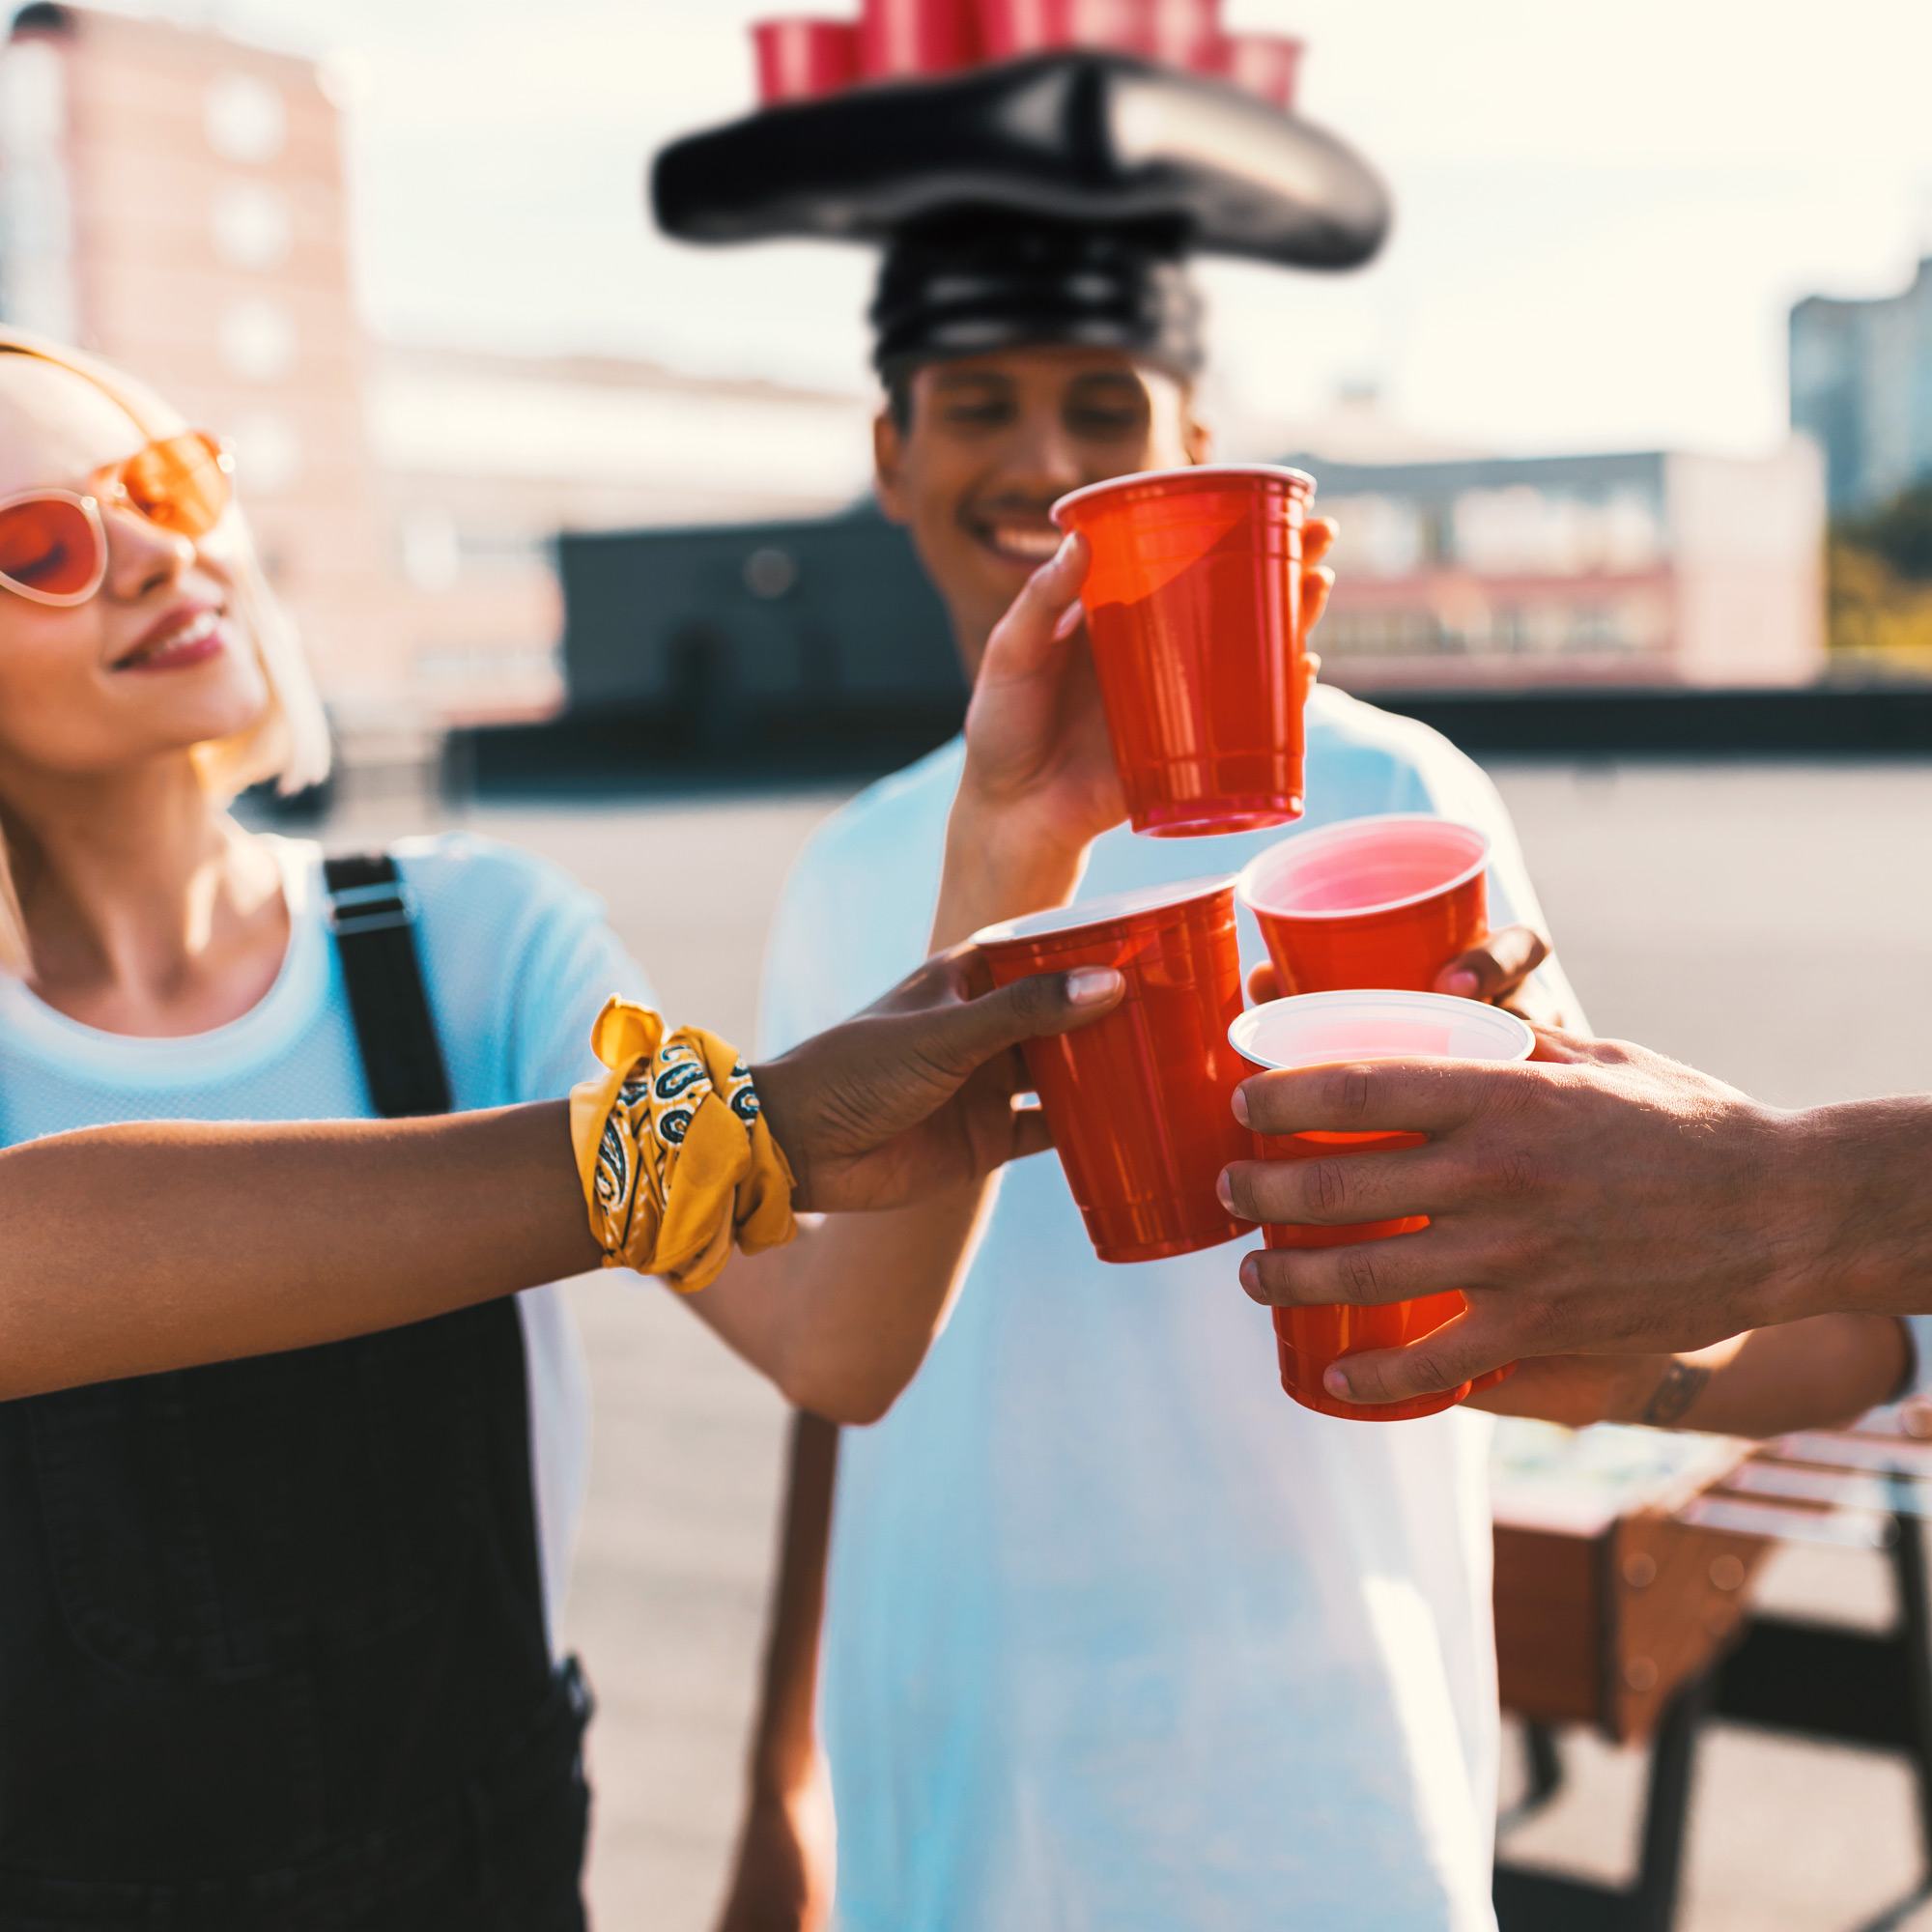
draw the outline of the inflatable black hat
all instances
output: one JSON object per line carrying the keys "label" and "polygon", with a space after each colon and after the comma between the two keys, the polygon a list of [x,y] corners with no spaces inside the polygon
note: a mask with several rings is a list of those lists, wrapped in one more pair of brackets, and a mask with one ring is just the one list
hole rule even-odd
{"label": "inflatable black hat", "polygon": [[1336,270],[1373,257],[1390,223],[1387,194],[1372,168],[1334,137],[1292,114],[1222,83],[1111,52],[1054,52],[937,79],[861,86],[829,98],[778,106],[669,145],[655,159],[650,193],[658,223],[672,237],[716,244],[797,236],[885,242],[888,250],[871,314],[878,332],[875,362],[889,376],[922,361],[1027,344],[1064,342],[1126,349],[1191,375],[1200,365],[1200,309],[1184,267],[1195,252]]}

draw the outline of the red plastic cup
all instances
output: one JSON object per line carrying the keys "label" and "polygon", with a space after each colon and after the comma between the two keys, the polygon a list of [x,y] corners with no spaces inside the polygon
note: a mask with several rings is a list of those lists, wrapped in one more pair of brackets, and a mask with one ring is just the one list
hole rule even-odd
{"label": "red plastic cup", "polygon": [[994,61],[1016,58],[1065,47],[1071,43],[1071,26],[1068,16],[1068,0],[978,0],[980,43],[986,58]]}
{"label": "red plastic cup", "polygon": [[868,79],[944,75],[973,65],[979,57],[979,26],[976,0],[863,0],[859,32],[862,71]]}
{"label": "red plastic cup", "polygon": [[1487,877],[1489,839],[1476,828],[1424,814],[1388,814],[1350,820],[1301,833],[1260,853],[1239,877],[1238,895],[1256,917],[1286,996],[1371,987],[1429,991],[1442,966],[1480,942],[1488,930]]}
{"label": "red plastic cup", "polygon": [[1066,43],[1135,54],[1151,59],[1157,54],[1154,0],[1065,0]]}
{"label": "red plastic cup", "polygon": [[1220,0],[1151,0],[1151,25],[1154,57],[1164,63],[1192,71],[1217,71],[1226,43],[1219,24]]}
{"label": "red plastic cup", "polygon": [[860,35],[855,22],[792,15],[754,23],[752,29],[756,61],[760,102],[767,106],[838,93],[861,78]]}
{"label": "red plastic cup", "polygon": [[1129,475],[1076,491],[1052,506],[1056,524],[1088,536],[1094,556],[1083,596],[1113,748],[1136,833],[1193,837],[1292,822],[1303,810],[1303,637],[1300,576],[1303,525],[1315,485],[1298,470],[1258,466],[1198,468]]}
{"label": "red plastic cup", "polygon": [[1249,1070],[1230,1042],[1227,1030],[1243,1006],[1232,880],[1225,877],[1146,889],[995,925],[976,935],[997,986],[1035,974],[1086,966],[1114,966],[1127,979],[1126,998],[1112,1013],[1076,1033],[1027,1042],[1026,1061],[1074,1197],[1100,1260],[1112,1263],[1145,1262],[1217,1246],[1253,1229],[1222,1208],[1215,1188],[1228,1162],[1249,1157],[1251,1137],[1231,1114],[1232,1092]]}
{"label": "red plastic cup", "polygon": [[[1373,990],[1323,993],[1276,1001],[1246,1012],[1230,1027],[1229,1039],[1251,1068],[1263,1070],[1410,1056],[1512,1062],[1527,1059],[1535,1037],[1517,1016],[1478,1003],[1425,992]],[[1395,1421],[1434,1414],[1466,1399],[1479,1385],[1465,1382],[1453,1390],[1390,1405],[1358,1405],[1336,1400],[1322,1387],[1322,1372],[1339,1357],[1363,1350],[1402,1346],[1431,1333],[1467,1306],[1459,1291],[1374,1307],[1278,1307],[1273,1311],[1282,1386],[1296,1402],[1325,1414],[1367,1421]],[[1314,1159],[1420,1146],[1427,1136],[1403,1132],[1353,1134],[1312,1132],[1287,1136],[1253,1135],[1255,1157],[1267,1160]],[[1304,1249],[1351,1244],[1416,1232],[1430,1225],[1424,1216],[1345,1227],[1267,1223],[1264,1234],[1270,1249]],[[1514,1370],[1514,1363],[1480,1379],[1490,1387]]]}
{"label": "red plastic cup", "polygon": [[1215,71],[1237,87],[1285,110],[1293,110],[1304,43],[1288,37],[1256,34],[1226,36],[1204,65],[1204,71]]}

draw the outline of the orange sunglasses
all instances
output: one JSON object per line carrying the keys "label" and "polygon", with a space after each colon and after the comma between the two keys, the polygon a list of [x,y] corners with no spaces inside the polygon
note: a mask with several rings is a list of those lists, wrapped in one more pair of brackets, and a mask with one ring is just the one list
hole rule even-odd
{"label": "orange sunglasses", "polygon": [[35,602],[55,607],[76,607],[93,597],[103,582],[109,563],[102,507],[128,510],[169,533],[199,540],[214,528],[232,501],[233,457],[213,435],[192,430],[153,441],[126,461],[104,467],[90,479],[87,495],[53,488],[27,492],[0,501],[0,586]]}

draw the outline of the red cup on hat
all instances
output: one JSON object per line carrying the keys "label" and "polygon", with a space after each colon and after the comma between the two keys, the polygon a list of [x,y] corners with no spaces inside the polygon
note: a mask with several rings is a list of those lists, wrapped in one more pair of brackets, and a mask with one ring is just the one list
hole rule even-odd
{"label": "red cup on hat", "polygon": [[1203,71],[1212,71],[1237,87],[1285,110],[1293,109],[1304,43],[1288,37],[1258,34],[1224,36],[1218,47],[1208,58]]}
{"label": "red cup on hat", "polygon": [[1066,43],[1135,54],[1150,59],[1157,56],[1154,0],[1065,0]]}
{"label": "red cup on hat", "polygon": [[[1511,1063],[1529,1058],[1535,1038],[1525,1022],[1495,1008],[1434,993],[1378,989],[1307,995],[1269,1003],[1241,1015],[1230,1028],[1229,1039],[1250,1067],[1257,1071],[1420,1055]],[[1413,1343],[1464,1310],[1464,1296],[1454,1291],[1375,1307],[1331,1305],[1273,1309],[1281,1384],[1297,1403],[1325,1414],[1366,1421],[1399,1421],[1436,1413],[1507,1378],[1515,1363],[1439,1394],[1385,1405],[1357,1405],[1329,1396],[1321,1380],[1326,1368],[1346,1354]],[[1313,1132],[1287,1136],[1253,1134],[1253,1157],[1264,1160],[1301,1160],[1353,1156],[1424,1145],[1423,1133],[1392,1132],[1353,1134]],[[1267,1247],[1275,1249],[1306,1249],[1361,1243],[1418,1232],[1430,1224],[1425,1216],[1347,1226],[1270,1223],[1264,1228]]]}
{"label": "red cup on hat", "polygon": [[838,93],[861,78],[860,35],[855,22],[792,15],[754,23],[752,29],[756,61],[760,102],[768,106]]}
{"label": "red cup on hat", "polygon": [[976,0],[864,0],[859,30],[862,71],[867,78],[932,76],[952,73],[974,64],[979,54],[979,25]]}
{"label": "red cup on hat", "polygon": [[1155,58],[1166,64],[1198,73],[1217,71],[1224,41],[1219,22],[1220,0],[1150,0],[1152,46]]}
{"label": "red cup on hat", "polygon": [[980,43],[986,58],[994,61],[1022,57],[1068,46],[1071,31],[1068,15],[1068,0],[978,0]]}
{"label": "red cup on hat", "polygon": [[1369,987],[1430,990],[1443,965],[1482,941],[1488,930],[1487,873],[1490,840],[1476,828],[1424,814],[1387,814],[1350,820],[1298,833],[1260,853],[1239,877],[1238,894],[1257,919],[1285,996]]}
{"label": "red cup on hat", "polygon": [[1004,59],[1073,45],[1130,53],[1197,71],[1218,71],[1224,39],[1218,28],[1219,0],[980,0],[981,46],[989,59]]}
{"label": "red cup on hat", "polygon": [[1204,71],[1211,71],[1240,89],[1285,110],[1293,110],[1305,43],[1288,37],[1261,34],[1224,36]]}
{"label": "red cup on hat", "polygon": [[1232,1092],[1249,1070],[1227,1034],[1243,1003],[1232,880],[1221,878],[1146,889],[998,924],[976,935],[997,986],[1036,974],[1087,966],[1112,966],[1126,978],[1126,997],[1108,1016],[1072,1034],[1029,1041],[1023,1052],[1072,1193],[1100,1260],[1114,1264],[1148,1261],[1217,1246],[1252,1230],[1222,1208],[1215,1188],[1226,1164],[1249,1156],[1252,1137],[1232,1116]]}
{"label": "red cup on hat", "polygon": [[1282,824],[1303,811],[1303,633],[1300,572],[1303,526],[1315,483],[1295,469],[1258,466],[1195,468],[1124,476],[1076,491],[1052,506],[1055,524],[1087,536],[1094,557],[1082,596],[1115,756],[1135,831],[1155,836],[1194,836]]}

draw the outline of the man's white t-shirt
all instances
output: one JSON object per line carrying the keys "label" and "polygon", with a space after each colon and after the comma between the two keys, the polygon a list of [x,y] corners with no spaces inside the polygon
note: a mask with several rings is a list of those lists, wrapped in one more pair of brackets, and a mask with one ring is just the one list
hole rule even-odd
{"label": "man's white t-shirt", "polygon": [[[0,974],[0,1145],[128,1120],[293,1121],[367,1117],[372,1113],[339,955],[325,926],[321,849],[312,842],[271,838],[291,922],[290,946],[272,987],[245,1015],[211,1031],[178,1038],[128,1037],[78,1024],[38,1000],[18,980]],[[455,835],[406,840],[390,849],[420,908],[414,937],[457,1112],[558,1098],[601,1069],[588,1044],[593,1018],[613,992],[651,1005],[648,983],[605,922],[602,902],[553,866],[504,844]],[[575,1327],[559,1290],[547,1286],[519,1294],[530,1423],[530,1469],[548,1630],[554,1654],[589,1453],[589,1389]]]}
{"label": "man's white t-shirt", "polygon": [[[1498,1740],[1492,1616],[1487,1417],[1463,1411],[1400,1424],[1348,1423],[1304,1410],[1281,1391],[1270,1321],[1236,1280],[1242,1243],[1140,1266],[1099,1264],[1051,1153],[1007,1171],[952,1320],[914,1384],[881,1424],[843,1435],[829,1584],[821,1714],[836,1784],[840,1932],[1477,1932],[1488,1926]],[[773,929],[763,999],[762,1047],[779,1051],[868,1003],[924,957],[962,750],[957,742],[866,793],[817,832],[788,880]],[[1492,923],[1541,919],[1506,810],[1486,775],[1435,732],[1321,688],[1308,706],[1307,826],[1382,811],[1431,811],[1482,826],[1492,836]],[[1140,839],[1122,829],[1096,842],[1081,896],[1236,868],[1284,831],[1202,839]],[[1264,955],[1243,913],[1247,962]]]}

